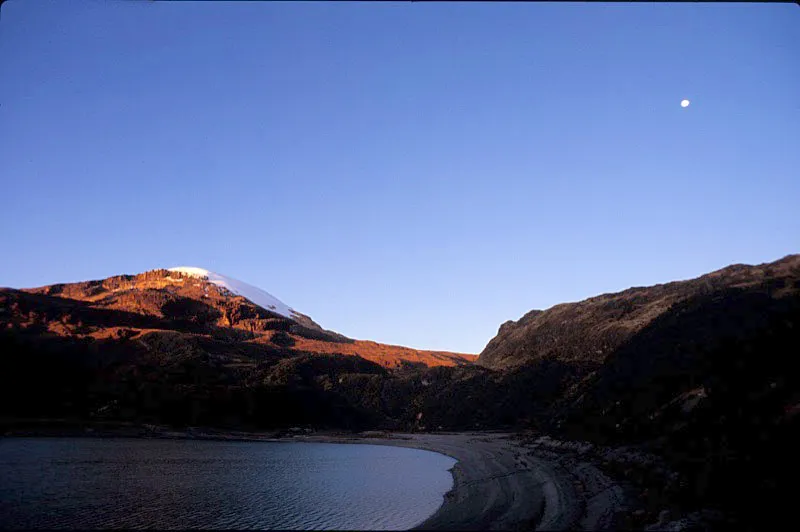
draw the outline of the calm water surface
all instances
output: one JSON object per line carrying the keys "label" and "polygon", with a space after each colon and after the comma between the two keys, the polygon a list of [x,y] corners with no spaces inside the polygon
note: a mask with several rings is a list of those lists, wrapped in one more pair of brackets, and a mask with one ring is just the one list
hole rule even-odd
{"label": "calm water surface", "polygon": [[0,443],[0,528],[143,528],[370,529],[399,530],[411,528],[433,514],[442,503],[444,494],[453,486],[450,470],[456,460],[433,452],[376,445],[72,438],[1,438]]}

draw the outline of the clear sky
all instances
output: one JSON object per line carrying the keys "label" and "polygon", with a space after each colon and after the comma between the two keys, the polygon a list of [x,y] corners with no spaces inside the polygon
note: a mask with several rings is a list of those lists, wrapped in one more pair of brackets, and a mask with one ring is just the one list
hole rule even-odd
{"label": "clear sky", "polygon": [[794,4],[572,4],[176,2],[10,0],[2,5],[0,24],[0,285],[22,287],[99,278],[183,264],[202,267],[257,285],[329,328],[352,337],[419,347],[479,352],[503,322],[531,310],[625,288],[690,278],[732,263],[761,263],[800,251],[800,7]]}

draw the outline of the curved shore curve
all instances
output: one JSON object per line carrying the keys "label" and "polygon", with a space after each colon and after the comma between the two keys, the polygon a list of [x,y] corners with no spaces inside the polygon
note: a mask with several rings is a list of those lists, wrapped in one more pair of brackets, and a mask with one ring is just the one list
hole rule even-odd
{"label": "curved shore curve", "polygon": [[352,438],[310,437],[306,440],[335,442],[362,443],[408,447],[438,452],[458,460],[451,471],[453,475],[453,488],[445,495],[443,503],[433,515],[414,527],[414,530],[599,530],[612,528],[613,514],[625,505],[621,490],[599,471],[586,464],[573,464],[580,474],[563,464],[538,456],[519,444],[508,434],[486,433],[431,433],[425,434],[392,434],[385,437],[364,437]]}

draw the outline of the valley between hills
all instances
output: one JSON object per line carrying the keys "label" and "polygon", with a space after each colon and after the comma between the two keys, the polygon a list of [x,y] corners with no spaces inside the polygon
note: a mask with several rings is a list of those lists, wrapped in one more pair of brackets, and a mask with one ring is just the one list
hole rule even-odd
{"label": "valley between hills", "polygon": [[[800,347],[800,254],[766,264],[729,266],[695,279],[626,290],[532,312],[503,324],[480,355],[420,350],[351,339],[323,327],[260,290],[238,281],[200,269],[166,269],[99,280],[23,289],[0,288],[0,417],[5,435],[55,432],[222,438],[361,439],[440,450],[461,460],[455,489],[430,528],[464,528],[465,522],[451,519],[456,498],[474,497],[468,508],[484,508],[477,501],[489,496],[495,517],[470,521],[478,528],[682,529],[774,526],[792,513],[779,501],[794,487],[800,397],[798,354]],[[505,464],[489,476],[521,475],[519,481],[478,492],[463,491],[483,465],[466,455],[464,438],[488,438],[486,461]],[[527,501],[522,507],[511,503],[515,496]]]}

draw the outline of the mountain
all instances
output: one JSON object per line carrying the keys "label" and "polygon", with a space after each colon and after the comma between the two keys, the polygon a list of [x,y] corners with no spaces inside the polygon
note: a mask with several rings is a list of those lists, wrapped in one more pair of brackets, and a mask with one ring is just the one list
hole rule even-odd
{"label": "mountain", "polygon": [[159,269],[136,275],[119,275],[102,280],[53,285],[23,290],[0,289],[0,417],[8,420],[39,419],[105,420],[254,428],[272,428],[300,424],[335,427],[393,426],[411,415],[389,396],[380,400],[394,407],[387,409],[376,408],[359,388],[364,378],[375,377],[388,383],[395,374],[433,366],[471,366],[475,356],[408,348],[352,339],[327,330],[268,293],[237,280],[199,268]]}
{"label": "mountain", "polygon": [[[367,341],[353,340],[321,327],[309,317],[293,309],[269,293],[241,281],[197,267],[179,267],[152,271],[136,275],[119,275],[102,280],[52,285],[22,290],[0,289],[0,306],[6,309],[0,316],[0,323],[8,328],[31,332],[36,331],[66,338],[103,340],[123,338],[147,344],[147,338],[167,336],[214,344],[224,357],[232,350],[270,351],[277,347],[291,352],[360,356],[388,368],[419,364],[427,366],[470,364],[473,356],[455,353],[419,350]],[[225,348],[220,348],[219,341],[225,342]]]}
{"label": "mountain", "polygon": [[[795,413],[800,398],[795,380],[800,342],[800,255],[791,255],[774,262],[755,266],[733,265],[691,280],[637,288],[529,312],[517,321],[505,322],[477,359],[479,365],[503,374],[506,382],[539,373],[545,367],[554,373],[548,383],[554,389],[545,406],[555,425],[569,426],[613,441],[627,435],[639,438],[653,437],[682,424],[677,418],[691,416],[702,405],[716,404],[718,408],[737,404],[746,397],[727,396],[733,388],[744,394],[743,387],[763,389],[755,395],[782,397],[778,410]],[[717,404],[713,397],[725,393],[726,400]],[[659,425],[671,418],[669,427]]]}
{"label": "mountain", "polygon": [[[785,493],[795,491],[796,455],[800,439],[800,255],[791,255],[775,262],[753,266],[733,265],[694,279],[609,294],[526,314],[518,321],[505,323],[480,355],[478,364],[501,372],[506,390],[528,389],[510,404],[525,405],[524,393],[531,397],[528,408],[518,407],[517,416],[529,416],[539,428],[567,439],[587,440],[606,445],[639,445],[661,456],[683,474],[682,486],[663,479],[651,483],[650,494],[668,492],[688,505],[718,505],[746,520],[767,528],[769,516],[785,516],[787,509],[779,503]],[[551,378],[545,381],[551,391],[543,397],[540,387],[524,385],[534,376],[541,376],[543,368],[549,368]]]}
{"label": "mountain", "polygon": [[791,296],[797,292],[797,273],[800,266],[800,256],[793,255],[772,263],[755,266],[733,265],[692,280],[674,282],[647,287],[636,287],[617,293],[600,295],[580,302],[560,304],[545,311],[537,310],[530,311],[517,321],[508,321],[501,325],[496,337],[491,340],[479,356],[478,363],[493,369],[513,369],[534,361],[547,359],[594,364],[600,364],[613,352],[659,318],[673,311],[679,303],[714,294],[718,298],[735,291],[754,291],[771,294],[778,298]]}
{"label": "mountain", "polygon": [[[232,294],[242,296],[252,303],[264,309],[288,318],[297,320],[303,318],[309,320],[272,295],[258,288],[238,280],[218,274],[202,268],[194,267],[174,267],[167,270],[171,272],[181,274],[203,280],[218,287]],[[169,274],[166,279],[174,279]],[[183,275],[177,278],[183,280]]]}
{"label": "mountain", "polygon": [[[549,371],[547,395],[529,403],[539,403],[541,408],[519,406],[525,417],[538,410],[538,422],[573,436],[609,442],[658,440],[663,443],[694,430],[709,432],[702,437],[714,442],[725,431],[725,445],[733,445],[733,433],[765,431],[795,421],[800,408],[800,255],[791,255],[774,262],[755,266],[733,265],[692,280],[632,289],[530,312],[517,321],[506,322],[480,355],[477,364],[501,373],[507,389]],[[526,393],[542,396],[541,382]],[[699,420],[715,419],[714,425],[703,425]]]}

